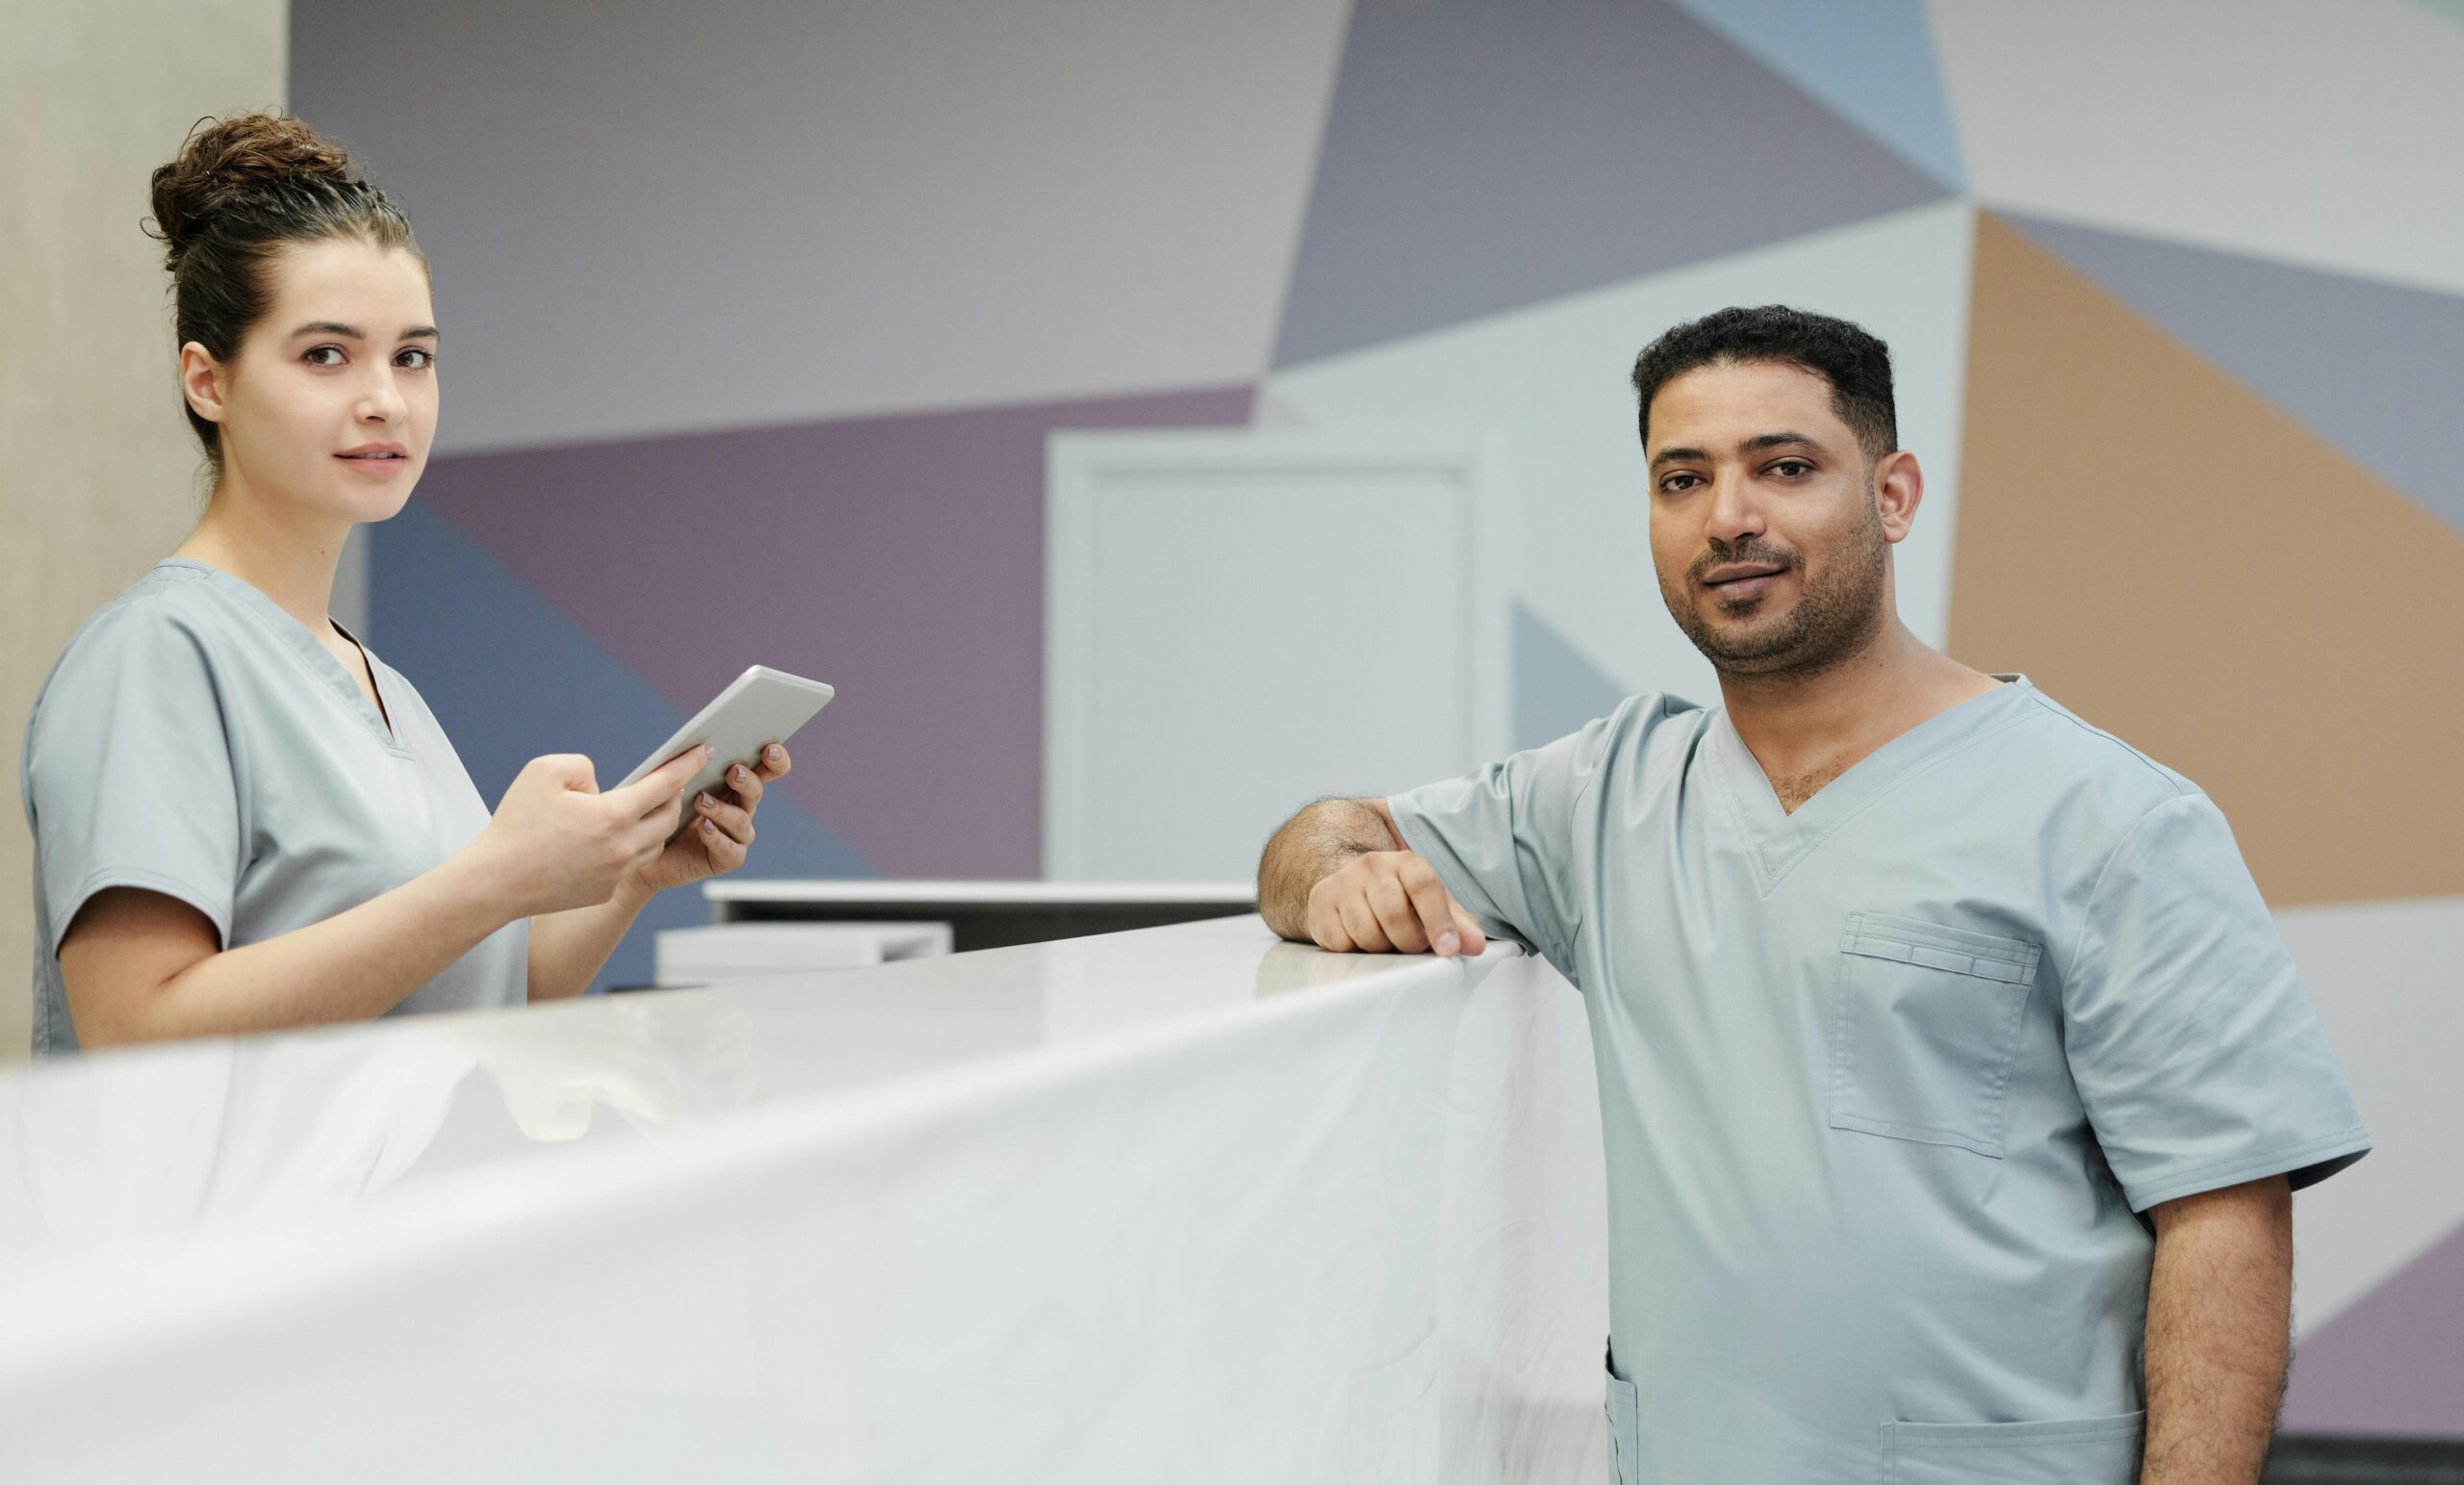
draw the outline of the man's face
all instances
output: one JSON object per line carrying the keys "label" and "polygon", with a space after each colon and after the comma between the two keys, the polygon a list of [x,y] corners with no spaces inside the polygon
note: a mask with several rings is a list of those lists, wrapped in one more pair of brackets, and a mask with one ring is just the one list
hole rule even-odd
{"label": "man's face", "polygon": [[1649,408],[1650,530],[1656,576],[1671,614],[1698,649],[1726,676],[1809,674],[1826,669],[1863,646],[1893,614],[1888,546],[1905,537],[1922,485],[1912,456],[1900,452],[1873,464],[1833,407],[1831,385],[1819,374],[1787,364],[1753,363],[1702,367],[1664,383]]}

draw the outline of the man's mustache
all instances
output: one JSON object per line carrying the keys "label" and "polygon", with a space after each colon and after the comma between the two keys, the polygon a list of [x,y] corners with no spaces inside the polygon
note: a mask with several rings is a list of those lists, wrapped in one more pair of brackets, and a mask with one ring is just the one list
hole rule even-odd
{"label": "man's mustache", "polygon": [[1707,573],[1717,567],[1732,564],[1768,565],[1787,571],[1799,565],[1799,555],[1791,550],[1752,538],[1732,544],[1715,542],[1688,567],[1688,579],[1699,585]]}

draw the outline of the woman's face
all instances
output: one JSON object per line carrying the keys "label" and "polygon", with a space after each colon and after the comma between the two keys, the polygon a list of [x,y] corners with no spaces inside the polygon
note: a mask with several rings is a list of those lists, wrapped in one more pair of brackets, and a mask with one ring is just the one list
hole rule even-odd
{"label": "woman's face", "polygon": [[247,334],[232,363],[217,365],[193,343],[183,349],[184,384],[192,406],[218,423],[225,482],[237,481],[279,517],[380,522],[399,512],[424,469],[438,414],[437,340],[426,270],[410,252],[350,238],[289,244],[267,261],[269,311]]}

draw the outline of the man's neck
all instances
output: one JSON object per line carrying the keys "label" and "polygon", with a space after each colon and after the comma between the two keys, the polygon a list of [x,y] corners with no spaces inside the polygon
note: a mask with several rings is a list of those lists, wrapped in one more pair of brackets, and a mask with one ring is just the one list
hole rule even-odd
{"label": "man's neck", "polygon": [[268,501],[231,484],[218,487],[200,522],[173,554],[200,561],[242,579],[265,594],[321,640],[338,639],[328,617],[332,587],[349,523],[330,520],[304,522],[282,520]]}
{"label": "man's neck", "polygon": [[1928,647],[1892,618],[1866,646],[1812,675],[1721,677],[1722,695],[1732,724],[1760,765],[1785,808],[1792,809],[1829,781],[1898,735],[1958,704],[1989,691],[1997,682]]}

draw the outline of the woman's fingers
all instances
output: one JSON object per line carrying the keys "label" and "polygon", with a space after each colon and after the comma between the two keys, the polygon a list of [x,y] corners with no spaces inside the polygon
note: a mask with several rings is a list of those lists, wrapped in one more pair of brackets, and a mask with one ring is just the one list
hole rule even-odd
{"label": "woman's fingers", "polygon": [[[703,823],[735,843],[749,846],[755,835],[751,808],[718,797],[706,791],[695,797],[694,807]],[[758,785],[755,786],[757,800]],[[711,832],[704,831],[706,837]]]}
{"label": "woman's fingers", "polygon": [[750,813],[757,808],[764,790],[762,779],[757,771],[740,763],[732,765],[723,776],[730,794],[733,795],[733,801]]}
{"label": "woman's fingers", "polygon": [[765,781],[785,776],[791,770],[792,761],[788,751],[783,744],[774,742],[765,746],[757,759],[758,773]]}
{"label": "woman's fingers", "polygon": [[713,819],[706,815],[694,826],[695,836],[702,844],[706,858],[715,874],[722,874],[737,869],[747,858],[751,836],[749,824],[744,839],[739,840],[721,829]]}

